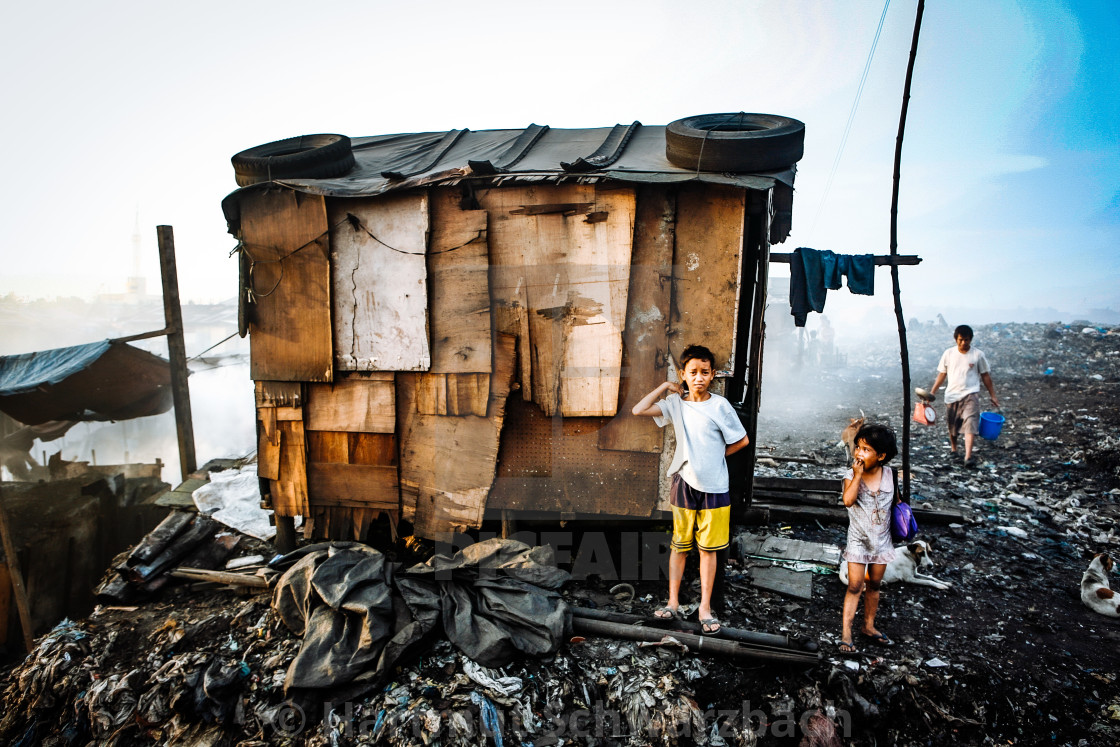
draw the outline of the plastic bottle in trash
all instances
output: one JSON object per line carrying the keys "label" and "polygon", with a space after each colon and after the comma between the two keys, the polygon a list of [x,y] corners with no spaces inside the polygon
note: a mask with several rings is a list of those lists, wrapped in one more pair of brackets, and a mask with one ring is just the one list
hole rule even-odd
{"label": "plastic bottle in trash", "polygon": [[1048,376],[1053,375],[1055,371],[1054,367],[1049,367],[1045,369],[1043,373]]}

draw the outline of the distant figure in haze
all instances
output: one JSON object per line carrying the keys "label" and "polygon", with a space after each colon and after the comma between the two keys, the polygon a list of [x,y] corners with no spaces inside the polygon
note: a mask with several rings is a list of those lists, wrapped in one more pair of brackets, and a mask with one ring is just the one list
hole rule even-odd
{"label": "distant figure in haze", "polygon": [[848,564],[848,585],[843,602],[840,653],[854,654],[858,650],[853,640],[852,627],[861,594],[864,598],[864,619],[860,634],[867,643],[888,647],[894,643],[874,626],[879,601],[880,585],[888,563],[896,557],[891,537],[890,524],[893,504],[896,497],[895,480],[892,469],[885,464],[898,453],[895,435],[888,427],[869,423],[860,428],[855,438],[855,448],[852,467],[844,477],[842,499],[849,515],[849,528],[843,558]]}
{"label": "distant figure in haze", "polygon": [[954,331],[956,346],[945,351],[940,360],[936,379],[930,390],[930,396],[935,395],[940,386],[947,381],[945,396],[946,408],[946,420],[952,453],[958,453],[957,444],[959,433],[964,435],[964,467],[969,468],[974,466],[972,452],[976,435],[979,429],[979,394],[981,381],[986,386],[993,407],[998,408],[999,404],[990,375],[990,367],[983,353],[971,346],[974,335],[972,328],[967,325],[959,325]]}
{"label": "distant figure in haze", "polygon": [[820,344],[820,362],[822,366],[832,366],[834,362],[835,331],[830,322],[827,316],[822,314],[820,320],[820,328],[819,332]]}
{"label": "distant figure in haze", "polygon": [[[669,563],[669,593],[667,603],[653,613],[657,618],[670,619],[679,616],[679,591],[687,558],[695,539],[700,555],[701,599],[697,614],[704,634],[714,635],[722,627],[710,607],[716,571],[717,552],[729,546],[730,504],[729,479],[726,457],[748,446],[749,438],[735,411],[724,397],[709,391],[715,372],[714,355],[707,347],[692,344],[682,352],[678,374],[682,384],[664,382],[644,397],[631,409],[634,416],[651,416],[661,428],[672,422],[676,439],[676,451],[668,472],[672,476],[670,500],[673,517],[673,530]],[[669,397],[657,401],[668,390]]]}

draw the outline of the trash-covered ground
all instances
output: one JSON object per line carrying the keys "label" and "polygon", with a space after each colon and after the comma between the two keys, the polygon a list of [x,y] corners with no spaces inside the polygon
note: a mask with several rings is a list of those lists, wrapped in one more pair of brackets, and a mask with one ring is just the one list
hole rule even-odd
{"label": "trash-covered ground", "polygon": [[[440,638],[371,689],[354,686],[285,698],[282,685],[302,643],[271,608],[267,592],[205,585],[177,586],[133,607],[102,607],[87,619],[64,624],[39,641],[35,655],[1,673],[0,744],[350,745],[769,744],[983,744],[1112,745],[1120,743],[1120,619],[1094,614],[1079,601],[1079,582],[1093,552],[1120,553],[1115,527],[1120,505],[1120,334],[1086,325],[977,326],[975,344],[988,355],[1006,423],[997,441],[978,441],[979,466],[969,470],[950,456],[943,426],[913,426],[912,467],[914,504],[963,511],[971,521],[957,526],[922,526],[937,566],[929,572],[954,586],[946,591],[917,585],[884,586],[877,625],[896,641],[889,649],[860,644],[860,654],[840,656],[836,648],[843,587],[834,575],[815,574],[812,600],[794,599],[750,586],[752,560],[735,558],[728,569],[726,625],[820,640],[821,659],[809,667],[689,653],[671,640],[651,644],[575,635],[551,658],[518,660],[497,669],[477,666]],[[901,430],[897,341],[886,340],[869,359],[782,372],[793,396],[764,392],[760,455],[807,457],[759,467],[759,475],[836,478],[847,463],[838,432],[860,413]],[[566,584],[562,593],[574,605],[647,615],[664,600],[664,582],[633,581],[634,592],[593,576]],[[950,329],[925,325],[909,334],[913,386],[930,387],[939,354],[952,344]],[[750,530],[843,546],[846,525],[811,521],[777,522]],[[833,728],[841,742],[825,742]]]}

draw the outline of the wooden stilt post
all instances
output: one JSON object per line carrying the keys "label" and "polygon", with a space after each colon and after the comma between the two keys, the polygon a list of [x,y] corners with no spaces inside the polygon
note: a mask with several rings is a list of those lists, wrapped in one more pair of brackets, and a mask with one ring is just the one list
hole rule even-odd
{"label": "wooden stilt post", "polygon": [[171,373],[171,382],[179,450],[181,475],[184,482],[197,468],[189,391],[182,318],[177,279],[177,270],[172,226],[157,226],[157,231],[162,280],[165,317]]}
{"label": "wooden stilt post", "polygon": [[34,638],[29,603],[17,554],[14,540],[12,536],[7,513],[2,503],[2,496],[0,496],[0,541],[3,547],[11,580],[24,639],[26,650],[30,653],[34,647]]}
{"label": "wooden stilt post", "polygon": [[[906,329],[901,305],[898,264],[892,261],[891,270],[895,312],[900,339],[900,353],[902,369],[903,400],[902,479],[902,492],[903,500],[910,502],[910,478],[911,386]],[[895,151],[890,230],[890,251],[893,258],[898,254],[897,231],[897,221],[901,155],[913,71],[924,8],[924,0],[918,0],[910,54],[905,78],[904,91]]]}

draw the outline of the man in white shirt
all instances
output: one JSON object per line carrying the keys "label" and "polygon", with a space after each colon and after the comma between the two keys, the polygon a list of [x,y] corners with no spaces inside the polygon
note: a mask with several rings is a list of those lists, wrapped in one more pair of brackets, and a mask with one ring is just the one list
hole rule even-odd
{"label": "man in white shirt", "polygon": [[948,382],[945,390],[946,418],[952,453],[957,454],[957,435],[964,434],[964,466],[970,468],[974,466],[972,453],[975,437],[979,429],[979,394],[981,381],[987,390],[993,407],[998,408],[999,404],[990,375],[990,367],[983,353],[971,347],[974,332],[968,325],[960,325],[954,331],[956,346],[945,351],[939,361],[937,377],[929,393],[934,396],[943,383]]}

